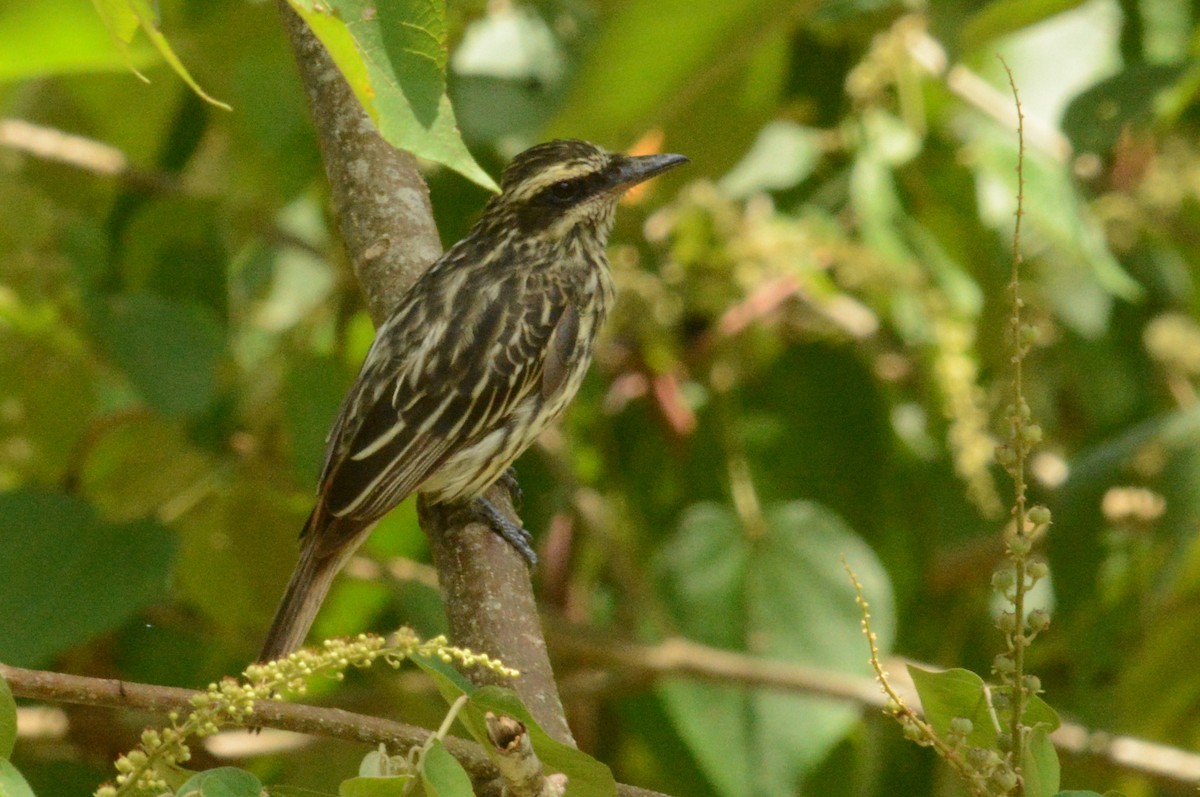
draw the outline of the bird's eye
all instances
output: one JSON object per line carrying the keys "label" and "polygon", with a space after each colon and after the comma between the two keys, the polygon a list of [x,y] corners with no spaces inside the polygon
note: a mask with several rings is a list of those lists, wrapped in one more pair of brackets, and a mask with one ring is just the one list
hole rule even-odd
{"label": "bird's eye", "polygon": [[579,181],[569,180],[565,180],[552,184],[546,191],[546,196],[553,202],[557,204],[568,204],[577,200],[581,197],[584,187]]}

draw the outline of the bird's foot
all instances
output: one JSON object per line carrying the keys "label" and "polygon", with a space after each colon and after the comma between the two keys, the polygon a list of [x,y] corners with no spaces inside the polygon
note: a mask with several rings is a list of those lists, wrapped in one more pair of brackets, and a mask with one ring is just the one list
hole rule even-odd
{"label": "bird's foot", "polygon": [[507,490],[513,503],[515,508],[519,510],[523,504],[524,494],[518,482],[515,467],[509,466],[501,475],[497,480],[496,484]]}
{"label": "bird's foot", "polygon": [[481,495],[473,501],[473,508],[483,521],[490,525],[495,532],[525,558],[531,567],[537,563],[537,556],[532,547],[532,535],[520,525],[511,520],[493,504]]}

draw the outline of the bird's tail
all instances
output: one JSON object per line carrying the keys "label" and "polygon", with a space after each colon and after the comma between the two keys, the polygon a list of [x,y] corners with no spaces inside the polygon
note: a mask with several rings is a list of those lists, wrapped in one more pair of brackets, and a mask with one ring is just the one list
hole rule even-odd
{"label": "bird's tail", "polygon": [[[346,544],[333,551],[324,550],[320,540],[328,530],[313,528],[319,522],[320,506],[309,519],[302,536],[302,548],[299,561],[277,610],[258,658],[261,663],[283,657],[301,647],[330,588],[334,578],[370,530],[370,526],[352,531]],[[327,518],[323,519],[335,523],[348,521]]]}

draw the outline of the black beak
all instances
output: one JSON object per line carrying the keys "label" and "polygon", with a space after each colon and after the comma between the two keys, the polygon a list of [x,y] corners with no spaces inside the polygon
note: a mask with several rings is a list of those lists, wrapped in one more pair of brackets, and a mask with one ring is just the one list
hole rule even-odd
{"label": "black beak", "polygon": [[655,154],[657,155],[634,156],[618,155],[609,169],[610,175],[610,186],[612,190],[622,191],[679,165],[689,162],[687,157],[677,154]]}

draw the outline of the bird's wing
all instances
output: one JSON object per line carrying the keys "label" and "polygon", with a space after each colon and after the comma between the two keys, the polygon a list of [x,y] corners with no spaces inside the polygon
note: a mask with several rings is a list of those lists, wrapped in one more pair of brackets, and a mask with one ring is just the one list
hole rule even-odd
{"label": "bird's wing", "polygon": [[[432,288],[413,292],[428,299],[422,304],[406,300],[378,335],[331,431],[320,487],[320,499],[330,514],[372,523],[420,486],[452,454],[500,427],[521,400],[540,385],[550,339],[570,302],[562,289],[534,273],[513,273],[506,276],[484,275],[491,289],[482,291],[467,278],[452,295]],[[322,548],[333,550],[341,541],[322,539]],[[439,270],[429,276],[446,280],[446,271]]]}

